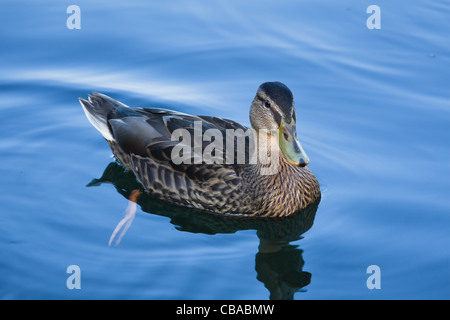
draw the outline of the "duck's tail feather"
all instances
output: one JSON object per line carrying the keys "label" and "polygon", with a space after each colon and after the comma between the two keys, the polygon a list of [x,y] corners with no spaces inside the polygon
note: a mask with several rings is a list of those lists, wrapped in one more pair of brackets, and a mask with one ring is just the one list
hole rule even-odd
{"label": "duck's tail feather", "polygon": [[103,136],[106,140],[111,141],[115,140],[108,124],[108,114],[112,111],[119,107],[127,107],[127,106],[105,95],[98,93],[94,92],[92,95],[88,95],[88,99],[78,98],[83,108],[88,119],[92,124]]}

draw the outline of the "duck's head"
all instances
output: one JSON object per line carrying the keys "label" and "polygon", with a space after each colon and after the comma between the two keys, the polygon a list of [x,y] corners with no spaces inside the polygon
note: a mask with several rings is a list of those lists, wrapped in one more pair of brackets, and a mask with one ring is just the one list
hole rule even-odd
{"label": "duck's head", "polygon": [[272,135],[276,135],[277,142],[285,158],[290,164],[302,167],[306,166],[309,162],[309,158],[304,151],[297,138],[296,129],[296,112],[295,110],[293,96],[289,88],[281,82],[266,82],[259,87],[256,95],[251,105],[250,114],[250,121],[253,128],[258,131],[262,129],[272,132]]}

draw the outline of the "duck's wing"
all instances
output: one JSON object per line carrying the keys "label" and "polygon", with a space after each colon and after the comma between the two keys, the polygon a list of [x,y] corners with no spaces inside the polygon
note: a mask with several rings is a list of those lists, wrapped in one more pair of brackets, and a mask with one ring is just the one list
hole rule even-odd
{"label": "duck's wing", "polygon": [[[234,159],[226,158],[227,147],[232,148],[227,143],[227,138],[232,142],[243,136],[250,138],[250,129],[234,121],[210,116],[195,116],[171,110],[159,108],[131,108],[105,95],[98,93],[89,96],[87,100],[79,98],[88,119],[94,126],[108,141],[117,143],[124,152],[145,157],[151,157],[158,161],[170,161],[173,148],[181,143],[187,148],[187,144],[191,144],[190,153],[192,157],[191,161],[186,160],[185,162],[197,162],[199,154],[207,156],[206,152],[213,151],[222,152],[224,158],[222,162],[228,164],[235,163]],[[220,163],[219,156],[214,157],[216,163]],[[215,142],[214,146],[221,150],[213,150],[212,142]],[[208,159],[204,159],[203,163],[208,165]]]}
{"label": "duck's wing", "polygon": [[[173,156],[179,156],[180,149],[183,149],[183,164],[198,164],[207,165],[212,163],[226,165],[231,165],[236,164],[237,152],[236,144],[242,140],[248,150],[249,139],[252,138],[252,132],[246,127],[238,123],[231,120],[207,116],[193,116],[184,114],[169,112],[163,114],[160,110],[158,116],[153,115],[147,121],[151,127],[157,129],[160,135],[147,144],[147,150],[151,156],[160,161],[168,161],[176,169],[182,170]],[[142,109],[146,112],[154,112],[154,110]]]}
{"label": "duck's wing", "polygon": [[[239,175],[238,166],[226,163],[226,153],[215,154],[212,160],[212,153],[207,148],[213,142],[203,141],[202,137],[213,129],[212,133],[218,134],[212,139],[219,139],[219,149],[223,148],[225,141],[225,130],[234,125],[231,121],[217,118],[192,116],[167,110],[146,108],[136,111],[146,117],[145,123],[159,134],[141,138],[145,147],[145,152],[135,149],[130,158],[130,167],[146,189],[151,191],[159,197],[174,202],[210,211],[231,213],[238,208],[232,201],[243,196],[239,190],[243,187],[242,179]],[[183,152],[182,162],[176,161],[173,157],[178,156]],[[181,135],[176,134],[177,129]],[[196,143],[194,139],[200,139]],[[183,137],[178,139],[173,137]],[[245,128],[239,125],[239,128]]]}
{"label": "duck's wing", "polygon": [[[220,206],[224,206],[226,197],[240,188],[242,183],[237,165],[226,163],[226,151],[218,155],[211,152],[211,143],[219,139],[216,145],[223,149],[226,145],[226,131],[230,129],[246,131],[247,128],[233,121],[209,116],[195,116],[160,108],[130,108],[104,95],[95,93],[87,99],[80,99],[88,118],[108,141],[116,157],[126,166],[130,168],[148,191],[158,194],[161,198],[209,210],[220,211]],[[204,141],[204,135],[210,134],[214,136],[210,141]],[[176,161],[173,157],[182,155],[182,161]],[[215,163],[211,163],[211,153],[215,156]],[[123,153],[125,157],[118,154]]]}

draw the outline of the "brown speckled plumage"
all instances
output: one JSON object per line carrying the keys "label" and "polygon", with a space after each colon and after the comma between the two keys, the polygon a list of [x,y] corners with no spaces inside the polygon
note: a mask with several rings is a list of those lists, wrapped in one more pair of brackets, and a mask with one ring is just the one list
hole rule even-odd
{"label": "brown speckled plumage", "polygon": [[[171,133],[178,128],[184,128],[192,132],[194,121],[203,121],[203,131],[213,128],[223,131],[227,129],[248,129],[233,121],[210,117],[191,116],[168,110],[152,108],[130,108],[104,95],[94,93],[88,100],[80,99],[88,118],[106,139],[117,160],[125,167],[133,172],[146,191],[154,197],[180,205],[233,216],[276,217],[284,217],[294,214],[320,198],[320,188],[317,180],[310,170],[305,167],[294,166],[287,162],[283,154],[279,152],[279,167],[275,174],[262,176],[260,164],[218,164],[174,164],[169,156],[176,142],[171,141]],[[295,116],[295,112],[289,111],[291,116]]]}

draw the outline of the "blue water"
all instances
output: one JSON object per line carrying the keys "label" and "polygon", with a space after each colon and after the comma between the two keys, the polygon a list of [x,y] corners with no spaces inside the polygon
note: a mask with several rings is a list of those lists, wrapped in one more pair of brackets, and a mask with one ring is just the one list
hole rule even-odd
{"label": "blue water", "polygon": [[[450,23],[450,0],[386,1],[169,1],[21,1],[3,1],[0,10],[0,299],[416,299],[450,299],[450,178]],[[163,106],[189,113],[230,118],[249,126],[248,108],[261,82],[279,80],[290,87],[296,101],[298,137],[311,160],[309,167],[321,182],[322,198],[316,212],[311,213],[314,222],[282,225],[238,223],[215,219],[147,199],[139,205],[135,220],[118,247],[108,247],[108,240],[128,204],[123,186],[134,182],[115,166],[108,145],[86,118],[77,99],[93,91],[103,92],[131,106]],[[381,29],[368,29],[366,8],[373,3],[381,8]],[[66,27],[67,7],[74,4],[81,8],[81,30]],[[80,266],[81,289],[69,290],[66,284],[70,264]],[[366,284],[369,265],[379,266],[381,288],[369,290]],[[120,182],[99,183],[106,168],[112,168]],[[86,186],[94,180],[97,186]]]}

